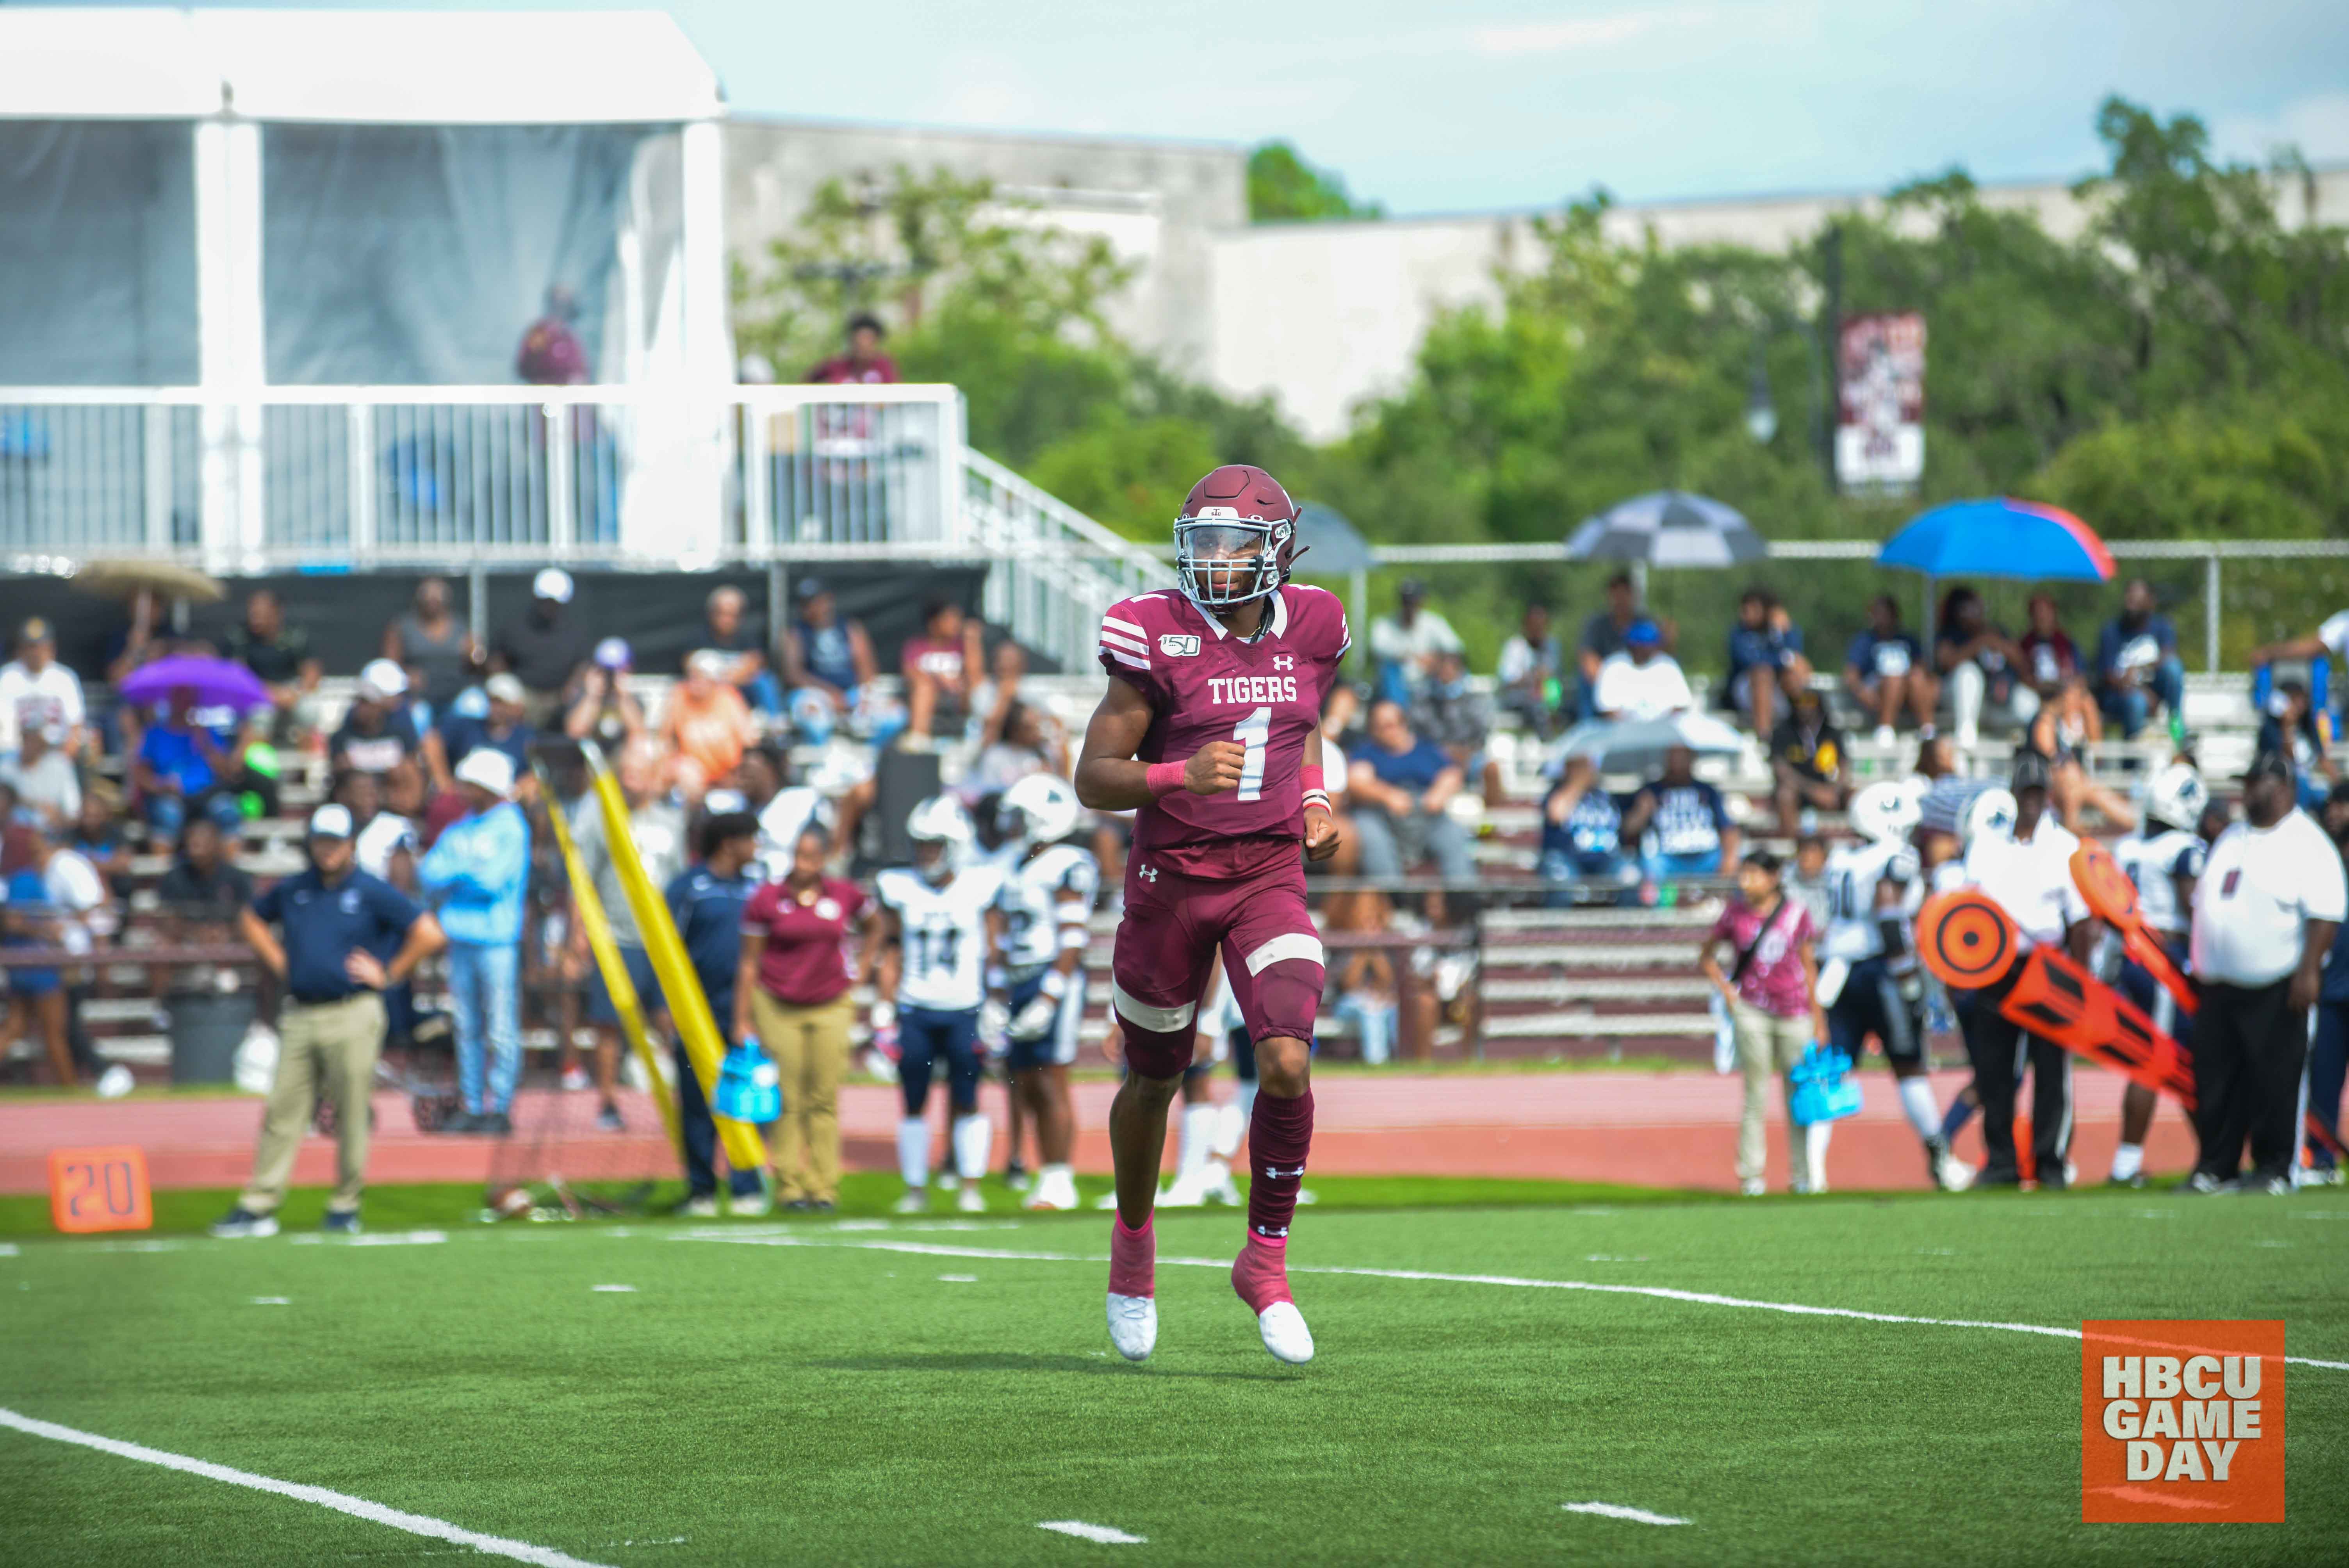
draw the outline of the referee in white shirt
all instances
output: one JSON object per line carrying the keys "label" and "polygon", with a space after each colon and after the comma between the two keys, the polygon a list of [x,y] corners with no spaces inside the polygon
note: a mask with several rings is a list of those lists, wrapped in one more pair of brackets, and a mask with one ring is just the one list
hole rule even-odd
{"label": "referee in white shirt", "polygon": [[[2095,927],[2071,872],[2070,860],[2080,841],[2046,814],[2052,771],[2046,758],[2028,750],[2017,753],[2010,786],[2017,805],[2014,824],[2008,832],[1977,832],[1965,856],[1963,879],[1999,904],[2021,929],[2023,949],[2043,944],[2064,947],[2085,965]],[[2069,1054],[2059,1046],[2029,1035],[1998,1011],[2003,985],[1979,992],[1963,1016],[1988,1159],[1974,1186],[2014,1186],[2021,1181],[2012,1125],[2026,1051],[2033,1076],[2032,1127],[2037,1184],[2044,1190],[2068,1185],[2066,1162],[2073,1119]]]}
{"label": "referee in white shirt", "polygon": [[[2228,828],[2213,844],[2194,902],[2190,954],[2201,993],[2191,1040],[2200,1153],[2188,1190],[2287,1193],[2291,1188],[2311,1009],[2319,996],[2323,968],[2337,925],[2349,911],[2349,892],[2339,853],[2318,824],[2297,808],[2293,767],[2287,754],[2270,750],[2257,756],[2243,777],[2245,820]],[[2237,1177],[2247,1136],[2252,1167],[2248,1176]]]}

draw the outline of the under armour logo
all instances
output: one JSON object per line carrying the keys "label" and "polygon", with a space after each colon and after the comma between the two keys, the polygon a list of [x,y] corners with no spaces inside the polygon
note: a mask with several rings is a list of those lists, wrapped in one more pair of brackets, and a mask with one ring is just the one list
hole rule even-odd
{"label": "under armour logo", "polygon": [[1288,1227],[1283,1226],[1276,1227],[1268,1225],[1258,1224],[1252,1227],[1256,1234],[1271,1239],[1285,1238],[1288,1233]]}
{"label": "under armour logo", "polygon": [[1275,671],[1288,671],[1294,669],[1295,658],[1291,655],[1275,655],[1270,662]]}
{"label": "under armour logo", "polygon": [[1284,1170],[1275,1167],[1267,1167],[1262,1173],[1266,1179],[1302,1178],[1306,1168],[1300,1165],[1291,1169]]}
{"label": "under armour logo", "polygon": [[1159,878],[1159,869],[1154,866],[1144,866],[1138,871],[1138,876],[1143,880],[1154,883]]}

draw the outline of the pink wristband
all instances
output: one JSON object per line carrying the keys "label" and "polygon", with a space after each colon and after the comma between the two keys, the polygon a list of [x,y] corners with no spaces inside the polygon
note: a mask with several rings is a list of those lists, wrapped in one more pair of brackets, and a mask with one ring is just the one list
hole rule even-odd
{"label": "pink wristband", "polygon": [[1314,765],[1300,765],[1299,779],[1302,790],[1307,795],[1320,793],[1326,797],[1326,789],[1323,768]]}
{"label": "pink wristband", "polygon": [[1183,762],[1166,761],[1148,765],[1145,773],[1145,786],[1154,797],[1162,797],[1183,788],[1186,764]]}

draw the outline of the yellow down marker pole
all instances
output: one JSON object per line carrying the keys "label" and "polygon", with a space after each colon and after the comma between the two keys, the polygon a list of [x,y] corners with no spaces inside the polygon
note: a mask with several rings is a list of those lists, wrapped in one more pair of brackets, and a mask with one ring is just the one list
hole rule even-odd
{"label": "yellow down marker pole", "polygon": [[586,876],[571,836],[561,801],[543,764],[533,764],[573,892],[574,915],[582,928],[631,1048],[647,1073],[672,1147],[678,1150],[682,1166],[683,1148],[677,1103],[662,1088],[666,1078],[650,1042],[638,999],[591,880]]}
{"label": "yellow down marker pole", "polygon": [[[618,877],[646,944],[647,955],[660,983],[668,1011],[704,1094],[705,1103],[714,1107],[724,1047],[704,992],[676,927],[662,890],[654,887],[633,842],[626,801],[598,746],[592,740],[580,743],[593,777],[593,789],[603,811],[606,840]],[[730,1167],[737,1171],[759,1171],[767,1161],[764,1144],[755,1125],[712,1115]]]}

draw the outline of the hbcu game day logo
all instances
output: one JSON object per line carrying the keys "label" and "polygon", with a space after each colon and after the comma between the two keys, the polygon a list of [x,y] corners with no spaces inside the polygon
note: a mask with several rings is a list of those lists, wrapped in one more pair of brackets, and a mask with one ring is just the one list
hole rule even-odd
{"label": "hbcu game day logo", "polygon": [[2082,1325],[2082,1518],[2084,1522],[2281,1522],[2285,1519],[2284,1430],[2285,1325],[2280,1321],[2090,1321]]}

